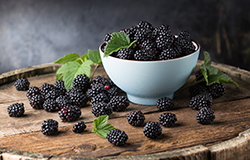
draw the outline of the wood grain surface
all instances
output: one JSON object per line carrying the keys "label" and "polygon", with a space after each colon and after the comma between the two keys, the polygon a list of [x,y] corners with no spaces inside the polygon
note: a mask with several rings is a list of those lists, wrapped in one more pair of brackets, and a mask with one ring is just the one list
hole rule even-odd
{"label": "wood grain surface", "polygon": [[[240,73],[236,68],[232,67],[231,70],[226,66],[215,64],[223,69],[239,84],[239,87],[233,85],[225,84],[226,90],[226,94],[219,98],[213,100],[212,108],[215,112],[216,117],[213,123],[209,125],[202,125],[196,122],[196,118],[197,110],[193,110],[188,107],[190,96],[187,89],[180,89],[175,93],[174,98],[175,108],[169,111],[159,112],[155,105],[150,106],[146,106],[130,103],[130,105],[124,112],[115,112],[110,115],[109,121],[113,126],[126,132],[129,138],[126,145],[120,147],[114,146],[105,139],[92,132],[93,126],[93,121],[96,117],[91,112],[91,107],[90,103],[87,107],[82,108],[82,114],[79,120],[83,120],[87,126],[86,130],[82,134],[77,134],[72,131],[73,125],[77,122],[61,122],[57,112],[47,112],[44,110],[36,110],[31,107],[28,102],[25,91],[17,91],[13,85],[14,81],[0,85],[0,117],[3,119],[0,122],[0,149],[3,159],[13,154],[11,151],[9,155],[7,151],[16,150],[25,152],[38,153],[44,155],[48,159],[70,159],[91,158],[125,159],[129,158],[136,159],[148,159],[150,154],[152,159],[170,158],[185,159],[188,157],[196,157],[196,159],[225,159],[225,152],[233,148],[226,148],[221,145],[231,141],[239,142],[238,146],[242,146],[244,150],[234,149],[235,153],[233,151],[229,152],[234,155],[241,154],[241,157],[246,159],[250,158],[248,154],[250,147],[248,141],[250,137],[248,130],[250,127],[250,87],[248,79],[249,72]],[[146,118],[145,123],[149,121],[157,121],[160,114],[167,112],[176,114],[177,120],[175,126],[168,128],[162,127],[163,131],[160,137],[153,140],[146,137],[143,133],[143,126],[139,127],[134,127],[128,124],[126,117],[128,113],[134,110],[140,110],[144,113]],[[50,118],[54,119],[59,122],[59,134],[54,136],[44,136],[40,130],[42,121]],[[44,83],[55,84],[55,72],[41,75],[33,76],[28,78],[32,86],[40,86]],[[16,102],[25,104],[25,116],[17,118],[9,117],[7,111],[8,106]],[[95,75],[107,76],[102,67],[99,67]],[[188,83],[195,79],[193,74],[186,84],[182,88],[186,87]],[[199,60],[196,70],[201,63]]]}

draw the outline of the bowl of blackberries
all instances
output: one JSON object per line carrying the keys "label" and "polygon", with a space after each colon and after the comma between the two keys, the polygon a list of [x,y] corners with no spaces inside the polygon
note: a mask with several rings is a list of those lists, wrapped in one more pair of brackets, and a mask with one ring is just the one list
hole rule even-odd
{"label": "bowl of blackberries", "polygon": [[[99,49],[104,69],[111,80],[121,89],[126,93],[129,100],[134,103],[144,105],[156,105],[158,98],[167,97],[173,99],[174,93],[186,83],[196,65],[200,51],[200,45],[196,41],[192,40],[189,31],[181,31],[178,33],[172,33],[170,26],[165,24],[155,27],[150,23],[146,21],[140,21],[139,23],[129,28],[122,29],[118,32],[108,33],[104,36],[104,42],[100,45]],[[125,33],[128,37],[131,44],[126,47],[116,47],[119,43],[119,34],[116,38],[113,33]],[[106,51],[110,51],[112,45],[119,49],[112,51],[109,55],[105,55]]]}

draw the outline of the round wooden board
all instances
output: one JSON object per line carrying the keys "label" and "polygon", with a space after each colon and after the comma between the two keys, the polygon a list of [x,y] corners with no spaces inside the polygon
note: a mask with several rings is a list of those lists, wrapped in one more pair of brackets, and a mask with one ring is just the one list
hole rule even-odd
{"label": "round wooden board", "polygon": [[[40,86],[44,83],[55,84],[55,71],[61,65],[47,64],[26,68],[6,73],[0,75],[0,117],[3,119],[0,122],[0,146],[1,158],[3,159],[221,159],[250,159],[250,113],[250,72],[226,65],[213,63],[213,65],[229,75],[235,81],[239,84],[239,87],[233,85],[225,84],[226,90],[226,94],[219,98],[213,100],[212,108],[215,112],[216,117],[213,123],[209,125],[202,125],[196,122],[196,118],[197,110],[193,110],[188,107],[190,96],[187,89],[185,90],[179,89],[174,96],[175,108],[169,112],[176,114],[178,120],[174,127],[166,128],[162,126],[163,134],[157,139],[148,139],[143,133],[143,127],[134,127],[128,124],[126,117],[128,113],[134,110],[140,110],[144,113],[146,118],[145,123],[149,121],[157,121],[160,114],[165,113],[157,111],[156,106],[144,106],[131,103],[127,110],[122,112],[115,112],[110,115],[109,122],[116,128],[123,130],[128,134],[129,138],[126,145],[120,147],[114,146],[105,139],[92,132],[93,126],[93,121],[96,117],[91,112],[91,105],[82,108],[82,114],[79,120],[83,120],[87,126],[86,131],[78,135],[72,131],[73,126],[76,122],[65,123],[61,122],[57,112],[47,112],[44,110],[35,110],[29,104],[25,91],[17,91],[13,85],[15,80],[21,77],[27,77],[31,84],[30,86]],[[59,121],[59,134],[54,136],[46,136],[42,134],[40,130],[42,121],[51,118]],[[18,118],[9,117],[7,111],[9,104],[18,103],[24,103],[25,109],[25,116]],[[95,75],[107,76],[103,68],[99,67]],[[195,78],[193,74],[183,88]],[[203,62],[204,61],[198,61],[195,72]]]}

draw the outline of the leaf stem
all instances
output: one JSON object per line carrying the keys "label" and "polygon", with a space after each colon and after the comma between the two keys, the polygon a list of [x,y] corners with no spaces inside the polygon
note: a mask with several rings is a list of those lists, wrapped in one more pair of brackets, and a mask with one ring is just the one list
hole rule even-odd
{"label": "leaf stem", "polygon": [[95,67],[90,78],[91,82],[94,77],[94,75],[99,65],[95,63],[95,65],[94,63]]}

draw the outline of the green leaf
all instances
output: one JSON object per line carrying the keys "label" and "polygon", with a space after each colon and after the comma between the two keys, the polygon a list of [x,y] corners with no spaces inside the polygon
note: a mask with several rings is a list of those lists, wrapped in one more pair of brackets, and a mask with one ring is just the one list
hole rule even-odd
{"label": "green leaf", "polygon": [[100,136],[104,138],[106,138],[107,135],[109,131],[113,130],[114,129],[115,129],[111,124],[107,123],[107,122],[109,118],[109,116],[107,115],[102,115],[104,116],[100,116],[96,119],[94,119],[93,124],[94,122],[94,127],[92,131],[93,132],[97,133]]}
{"label": "green leaf", "polygon": [[65,56],[58,59],[58,60],[53,63],[57,64],[64,64],[70,61],[72,61],[77,60],[80,56],[76,53],[70,53],[72,54],[63,55]]}
{"label": "green leaf", "polygon": [[63,74],[61,72],[60,74],[56,74],[56,81],[59,80],[63,80]]}
{"label": "green leaf", "polygon": [[85,55],[81,56],[81,58],[83,61],[84,62],[88,60],[88,54],[83,54]]}
{"label": "green leaf", "polygon": [[137,41],[132,41],[134,42],[130,43],[130,39],[128,35],[126,33],[122,32],[115,32],[111,34],[112,38],[112,39],[107,42],[107,45],[104,52],[104,57],[106,57],[113,53],[114,52],[115,52],[123,48],[128,48],[136,42]]}
{"label": "green leaf", "polygon": [[206,51],[204,51],[204,65],[207,66],[211,66],[211,59],[210,54]]}
{"label": "green leaf", "polygon": [[94,51],[89,49],[87,54],[90,60],[95,63],[98,64],[102,64],[101,56],[100,55],[99,50],[94,50]]}

